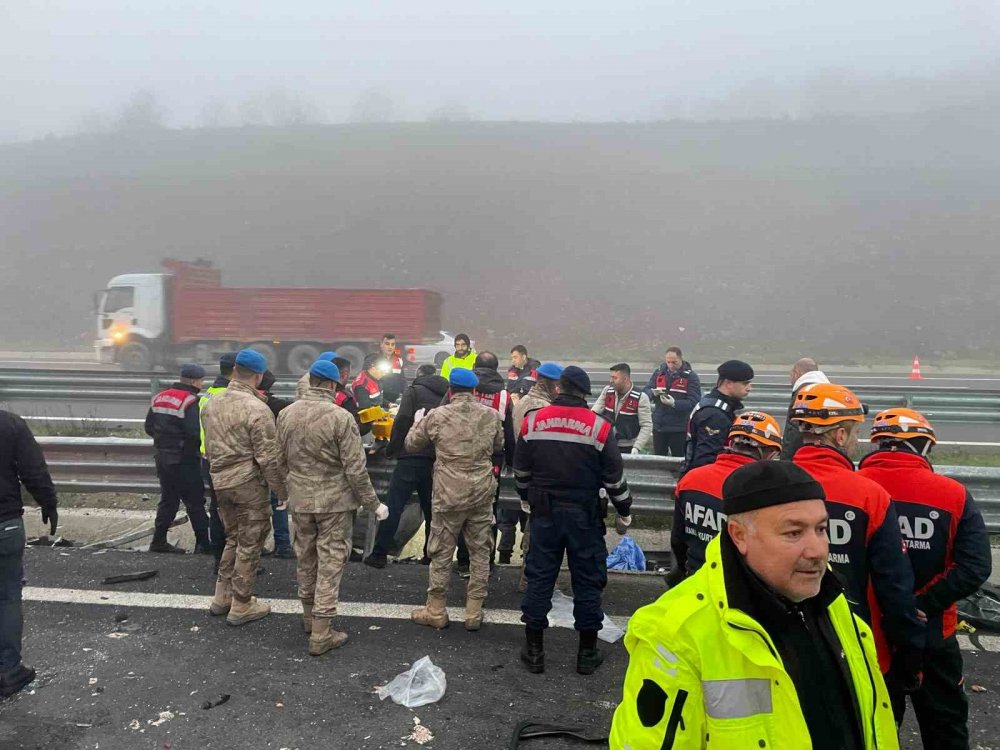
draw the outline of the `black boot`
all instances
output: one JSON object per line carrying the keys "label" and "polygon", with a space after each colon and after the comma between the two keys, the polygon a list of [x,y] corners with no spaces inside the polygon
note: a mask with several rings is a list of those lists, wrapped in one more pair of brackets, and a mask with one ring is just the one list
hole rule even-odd
{"label": "black boot", "polygon": [[521,659],[526,666],[529,672],[537,674],[544,672],[544,630],[525,627],[526,642],[521,652]]}
{"label": "black boot", "polygon": [[149,552],[160,553],[166,553],[185,554],[185,550],[176,545],[171,544],[165,537],[161,538],[154,537],[149,547]]}
{"label": "black boot", "polygon": [[602,653],[597,647],[597,630],[581,630],[580,634],[579,647],[577,659],[577,672],[582,675],[591,675],[603,661],[604,657]]}
{"label": "black boot", "polygon": [[212,554],[213,552],[209,538],[207,533],[196,535],[196,543],[194,551],[194,554]]}
{"label": "black boot", "polygon": [[35,679],[36,673],[34,669],[21,664],[8,672],[0,674],[0,697],[5,698],[12,696],[21,690],[29,684]]}
{"label": "black boot", "polygon": [[512,553],[511,551],[499,551],[499,564],[511,564]]}

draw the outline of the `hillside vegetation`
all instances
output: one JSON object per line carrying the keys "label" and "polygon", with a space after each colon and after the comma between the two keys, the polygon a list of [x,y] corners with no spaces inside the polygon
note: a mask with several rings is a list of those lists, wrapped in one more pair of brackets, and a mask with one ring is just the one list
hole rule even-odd
{"label": "hillside vegetation", "polygon": [[91,295],[118,273],[157,270],[161,257],[208,258],[222,267],[226,284],[431,287],[445,293],[445,325],[500,349],[522,341],[542,353],[633,357],[675,342],[705,356],[815,353],[827,359],[959,356],[981,359],[997,354],[1000,216],[1000,116],[988,111],[950,110],[915,116],[717,123],[583,124],[454,123],[192,130],[54,139],[0,147],[0,301],[9,344],[86,345],[92,340]]}

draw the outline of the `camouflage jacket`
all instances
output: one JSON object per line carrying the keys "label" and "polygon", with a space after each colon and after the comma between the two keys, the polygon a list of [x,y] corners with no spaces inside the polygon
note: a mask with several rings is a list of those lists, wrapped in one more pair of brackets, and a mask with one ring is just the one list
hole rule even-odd
{"label": "camouflage jacket", "polygon": [[503,422],[497,411],[476,403],[471,393],[458,393],[453,396],[451,402],[433,409],[410,429],[405,441],[405,447],[408,452],[415,452],[433,444],[436,452],[434,471],[432,509],[442,511],[465,510],[493,503],[497,482],[494,473],[493,456],[502,452],[504,445]]}
{"label": "camouflage jacket", "polygon": [[536,383],[525,395],[518,400],[513,409],[513,425],[515,435],[519,435],[521,426],[525,417],[529,411],[543,408],[551,404],[552,398],[546,389]]}
{"label": "camouflage jacket", "polygon": [[230,382],[225,391],[214,396],[206,402],[201,414],[201,422],[205,432],[206,457],[210,464],[212,482],[215,490],[230,489],[254,480],[267,485],[284,502],[286,495],[284,479],[278,468],[274,415],[266,404],[265,398],[250,386],[234,380]]}
{"label": "camouflage jacket", "polygon": [[302,399],[307,391],[311,388],[310,375],[308,371],[296,382],[295,399]]}
{"label": "camouflage jacket", "polygon": [[357,425],[352,415],[344,409],[334,404],[335,391],[310,387],[304,393],[301,399],[283,410],[277,419],[277,434],[279,465],[286,478],[289,502],[293,511],[304,513],[325,513],[349,511],[361,506],[373,511],[379,502],[367,472],[366,459]]}

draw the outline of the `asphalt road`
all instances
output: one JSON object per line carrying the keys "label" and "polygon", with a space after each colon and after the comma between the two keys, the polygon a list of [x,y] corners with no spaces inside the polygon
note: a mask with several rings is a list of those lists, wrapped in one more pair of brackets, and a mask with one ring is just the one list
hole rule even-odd
{"label": "asphalt road", "polygon": [[[212,588],[211,562],[203,557],[28,548],[26,555],[27,586],[25,658],[40,671],[34,689],[0,705],[0,747],[21,750],[40,748],[363,748],[418,747],[409,737],[417,716],[435,737],[426,747],[445,749],[506,748],[515,723],[525,719],[608,728],[628,660],[621,643],[601,645],[608,659],[593,677],[574,673],[576,634],[563,628],[548,631],[546,674],[529,675],[516,660],[522,632],[517,623],[516,569],[502,568],[492,577],[487,615],[511,624],[487,623],[478,634],[466,633],[460,625],[438,632],[407,622],[409,608],[422,602],[427,569],[417,565],[395,565],[379,572],[358,564],[348,565],[342,590],[342,614],[335,625],[351,635],[344,648],[313,659],[306,654],[306,639],[294,614],[278,614],[241,628],[232,628],[203,611]],[[987,693],[971,693],[973,748],[1000,748],[1000,653],[966,650],[968,683],[986,687]],[[378,699],[373,690],[426,654],[445,671],[448,683],[446,696],[437,703],[412,710]],[[612,576],[605,596],[606,610],[620,621],[663,591],[658,576]],[[282,611],[295,611],[294,561],[265,559],[258,592]],[[157,567],[161,574],[146,582],[101,586],[103,576]],[[532,740],[524,746],[550,749],[582,746],[565,740]],[[903,729],[905,749],[920,747],[909,720]],[[204,711],[201,703],[230,695],[226,704]],[[449,603],[458,606],[462,597],[455,577]],[[996,648],[997,639],[986,639],[987,648]]]}

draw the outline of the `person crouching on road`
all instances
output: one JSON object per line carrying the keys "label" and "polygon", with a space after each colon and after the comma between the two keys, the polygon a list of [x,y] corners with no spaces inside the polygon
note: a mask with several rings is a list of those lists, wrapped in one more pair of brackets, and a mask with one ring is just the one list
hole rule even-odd
{"label": "person crouching on road", "polygon": [[[969,748],[968,714],[969,704],[964,688],[963,661],[955,633],[958,618],[956,602],[974,593],[989,578],[992,566],[989,536],[983,519],[970,492],[961,483],[935,473],[928,457],[937,440],[933,426],[921,413],[907,408],[893,408],[880,412],[873,421],[870,438],[875,450],[861,461],[858,474],[879,483],[892,497],[914,578],[917,606],[927,620],[927,643],[923,661],[923,685],[910,695],[924,748]],[[901,722],[906,708],[903,686],[892,669],[887,678],[897,720]]]}
{"label": "person crouching on road", "polygon": [[880,672],[871,630],[853,611],[838,578],[829,569],[828,515],[822,486],[801,468],[784,461],[759,461],[735,470],[723,484],[723,505],[730,514],[725,529],[707,546],[706,562],[698,572],[632,616],[624,641],[630,657],[621,699],[613,719],[610,738],[611,750],[650,748],[761,748],[768,750],[898,750],[899,744],[885,683]]}
{"label": "person crouching on road", "polygon": [[309,370],[310,386],[299,400],[280,412],[277,423],[278,467],[285,477],[295,530],[295,548],[297,559],[298,595],[303,607],[303,628],[310,634],[309,654],[318,656],[347,642],[348,634],[331,629],[331,619],[336,615],[340,583],[350,554],[354,511],[362,506],[380,521],[388,517],[388,508],[379,501],[368,475],[359,431],[352,415],[335,404],[336,386],[340,378],[339,368],[331,362],[318,359]]}
{"label": "person crouching on road", "polygon": [[283,504],[287,499],[284,479],[278,467],[275,419],[258,390],[267,366],[265,358],[253,349],[243,349],[237,355],[232,378],[226,390],[208,400],[202,411],[206,453],[226,535],[226,545],[220,563],[215,592],[210,608],[212,615],[227,615],[228,625],[239,626],[262,618],[270,613],[270,607],[258,602],[254,594],[258,564],[263,546],[271,527],[270,488]]}
{"label": "person crouching on road", "polygon": [[674,585],[695,572],[704,564],[706,546],[721,530],[726,518],[726,510],[722,504],[722,488],[726,479],[736,470],[754,461],[777,459],[782,448],[782,433],[777,420],[764,412],[750,411],[738,416],[730,429],[724,448],[713,463],[691,470],[682,477],[675,490],[674,518],[671,533],[671,547],[675,564],[666,578],[667,585]]}
{"label": "person crouching on road", "polygon": [[450,373],[451,401],[429,412],[411,428],[404,442],[406,451],[415,452],[433,445],[435,452],[431,529],[427,552],[430,558],[429,583],[426,605],[412,612],[413,622],[441,629],[450,624],[446,608],[446,597],[458,535],[465,537],[470,557],[470,576],[466,588],[465,629],[473,632],[481,627],[483,601],[486,595],[492,546],[493,503],[497,485],[495,456],[502,455],[504,444],[503,421],[497,411],[476,402],[473,392],[479,381],[471,370],[457,368]]}
{"label": "person crouching on road", "polygon": [[611,423],[589,409],[584,397],[592,393],[588,374],[577,366],[565,367],[559,381],[559,394],[549,406],[529,413],[521,426],[514,458],[515,484],[522,501],[529,506],[531,542],[527,555],[525,571],[527,586],[521,605],[527,638],[520,657],[532,674],[544,672],[544,635],[554,587],[564,554],[568,556],[574,599],[575,628],[580,632],[577,673],[591,675],[604,659],[595,642],[603,621],[601,598],[607,580],[604,518],[607,514],[607,501],[599,500],[604,489],[617,511],[616,529],[624,535],[631,522],[631,495],[623,474],[623,463]]}
{"label": "person crouching on road", "polygon": [[156,466],[161,492],[156,515],[154,535],[148,550],[159,553],[185,553],[182,548],[169,542],[166,536],[182,500],[195,536],[195,553],[210,554],[209,521],[205,506],[204,486],[201,472],[199,394],[203,386],[206,370],[199,364],[186,364],[181,369],[179,381],[154,396],[145,419],[145,432],[153,438]]}

